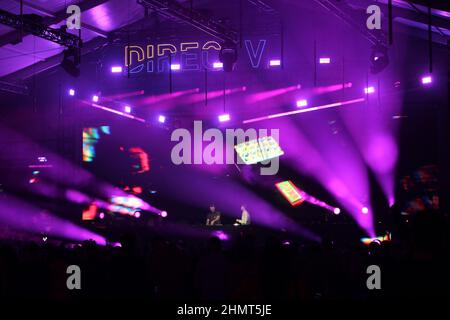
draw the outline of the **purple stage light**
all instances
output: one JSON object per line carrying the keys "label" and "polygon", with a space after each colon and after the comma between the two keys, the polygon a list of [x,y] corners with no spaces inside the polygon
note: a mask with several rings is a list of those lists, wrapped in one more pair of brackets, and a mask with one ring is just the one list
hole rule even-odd
{"label": "purple stage light", "polygon": [[124,111],[127,113],[131,113],[131,107],[128,105],[124,107]]}
{"label": "purple stage light", "polygon": [[105,217],[105,215],[102,211],[99,215],[100,220],[101,219],[104,219]]}
{"label": "purple stage light", "polygon": [[179,64],[171,64],[170,68],[174,71],[181,70],[181,65]]}
{"label": "purple stage light", "polygon": [[99,105],[95,103],[90,103],[86,101],[82,101],[82,103],[87,104],[93,107],[109,112],[125,117],[131,119],[144,123],[147,122],[143,119],[138,117],[122,112],[115,109],[109,108],[105,106]]}
{"label": "purple stage light", "polygon": [[369,211],[370,210],[366,207],[363,207],[361,210],[361,211],[363,214],[367,214]]}
{"label": "purple stage light", "polygon": [[99,101],[99,97],[97,95],[93,95],[92,97],[92,101],[96,103]]}
{"label": "purple stage light", "polygon": [[305,99],[301,99],[303,100],[296,100],[298,101],[296,103],[297,107],[304,107],[308,105],[308,101]]}
{"label": "purple stage light", "polygon": [[331,59],[327,57],[328,58],[320,58],[319,61],[320,64],[329,64],[331,61]]}
{"label": "purple stage light", "polygon": [[121,73],[122,71],[122,66],[112,66],[111,69],[111,73]]}
{"label": "purple stage light", "polygon": [[158,120],[160,123],[165,123],[166,119],[166,117],[162,115],[159,115]]}
{"label": "purple stage light", "polygon": [[225,122],[230,120],[230,115],[228,114],[223,114],[218,116],[219,122]]}
{"label": "purple stage light", "polygon": [[421,82],[422,80],[422,84],[426,85],[427,84],[431,84],[432,82],[432,77],[430,76],[424,76],[423,78],[422,76]]}
{"label": "purple stage light", "polygon": [[273,60],[270,60],[269,63],[270,66],[280,66],[281,64],[281,60],[277,59]]}
{"label": "purple stage light", "polygon": [[335,208],[333,211],[335,215],[339,215],[341,211],[340,208]]}
{"label": "purple stage light", "polygon": [[161,215],[161,217],[165,218],[165,217],[169,216],[168,215],[167,211],[162,211],[160,215]]}
{"label": "purple stage light", "polygon": [[69,92],[68,92],[70,96],[74,96],[75,94],[75,90],[73,89],[69,89]]}
{"label": "purple stage light", "polygon": [[366,94],[371,94],[375,92],[375,88],[371,86],[372,87],[368,87],[364,88],[365,95]]}
{"label": "purple stage light", "polygon": [[134,212],[134,216],[137,218],[140,218],[141,217],[141,213],[139,211],[135,211],[137,212]]}
{"label": "purple stage light", "polygon": [[226,241],[229,240],[230,237],[227,234],[220,230],[217,230],[212,233],[212,236],[216,237],[222,241]]}
{"label": "purple stage light", "polygon": [[352,104],[362,102],[366,99],[363,98],[360,98],[356,99],[340,102],[325,105],[297,110],[287,112],[279,113],[261,117],[244,120],[243,123],[246,124],[261,121],[277,118],[294,115],[295,114],[305,113],[308,112],[321,110],[325,109],[338,107]]}
{"label": "purple stage light", "polygon": [[219,69],[223,68],[223,63],[221,62],[214,62],[213,64],[213,68],[215,69]]}

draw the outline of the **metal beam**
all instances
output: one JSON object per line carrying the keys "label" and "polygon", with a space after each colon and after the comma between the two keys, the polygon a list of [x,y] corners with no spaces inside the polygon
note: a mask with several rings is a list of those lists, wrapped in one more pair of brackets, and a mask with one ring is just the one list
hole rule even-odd
{"label": "metal beam", "polygon": [[[4,76],[0,80],[7,81],[12,81],[25,80],[33,76],[51,69],[59,66],[63,57],[62,53],[50,57],[45,60],[28,66],[15,72]],[[95,50],[104,46],[108,43],[108,40],[100,37],[97,37],[92,40],[84,44],[81,50],[81,56],[85,55]]]}
{"label": "metal beam", "polygon": [[198,11],[188,8],[186,8],[176,1],[172,0],[137,0],[139,5],[140,4],[145,8],[153,10],[165,17],[172,20],[184,22],[200,30],[225,42],[229,42],[237,44],[238,40],[238,34],[235,30],[216,20],[206,17]]}
{"label": "metal beam", "polygon": [[[0,47],[12,43],[17,43],[21,39],[20,35],[20,31],[16,30],[4,34],[0,38]],[[67,17],[66,8],[53,14],[53,17],[47,17],[42,20],[43,25],[48,26],[59,23]],[[80,8],[81,12],[89,10],[106,2],[110,0],[86,0],[77,4]],[[25,32],[21,35],[24,36],[30,34]]]}
{"label": "metal beam", "polygon": [[[370,42],[374,45],[386,45],[386,39],[384,32],[380,32],[377,36],[366,28],[365,20],[361,19],[356,19],[352,8],[346,3],[327,0],[313,0],[317,3],[335,15],[342,20],[347,24],[353,28],[358,31]],[[365,16],[361,17],[365,19]]]}
{"label": "metal beam", "polygon": [[29,93],[29,89],[26,85],[14,83],[3,81],[0,80],[0,91],[10,92],[13,93],[23,95],[28,95]]}
{"label": "metal beam", "polygon": [[42,38],[59,44],[66,47],[76,48],[80,48],[82,44],[81,38],[73,35],[62,29],[57,29],[46,26],[39,21],[35,20],[35,16],[25,15],[24,16],[16,15],[0,9],[0,23],[9,26],[18,30],[22,30],[26,32]]}
{"label": "metal beam", "polygon": [[[18,3],[22,2],[24,6],[28,7],[39,13],[51,18],[57,18],[57,16],[55,16],[55,14],[48,10],[28,1],[22,0],[13,0]],[[86,23],[82,22],[81,21],[81,25],[83,28],[93,32],[102,37],[107,38],[108,34],[102,30],[96,27]]]}
{"label": "metal beam", "polygon": [[[408,7],[404,6],[399,6],[398,2],[394,1],[393,4],[394,8],[393,9],[394,22],[395,21],[395,17],[399,17],[410,20],[419,22],[424,24],[428,24],[427,11],[419,9],[418,7],[413,4],[413,1],[405,1],[405,5],[412,4],[412,5]],[[450,30],[450,19],[446,19],[439,16],[433,15],[432,19],[432,23],[435,28],[441,28],[445,29]],[[360,10],[365,11],[367,7],[367,1],[357,0],[350,0],[349,4],[352,8]],[[387,1],[381,1],[376,3],[381,7],[383,12],[387,12]],[[434,31],[439,32],[437,29]]]}

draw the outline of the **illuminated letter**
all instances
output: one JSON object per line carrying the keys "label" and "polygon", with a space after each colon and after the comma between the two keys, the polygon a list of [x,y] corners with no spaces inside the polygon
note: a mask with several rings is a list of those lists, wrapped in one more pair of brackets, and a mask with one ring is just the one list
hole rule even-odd
{"label": "illuminated letter", "polygon": [[132,55],[133,53],[137,54],[137,59],[139,63],[145,59],[145,54],[143,48],[139,46],[125,46],[125,66],[130,66],[132,63]]}
{"label": "illuminated letter", "polygon": [[183,69],[189,71],[195,70],[199,70],[199,64],[197,63],[189,63],[192,62],[197,62],[198,58],[198,54],[196,53],[182,53],[181,56],[181,60],[183,65]]}
{"label": "illuminated letter", "polygon": [[266,40],[262,39],[264,40],[259,40],[258,46],[256,52],[255,51],[253,47],[252,42],[249,40],[245,40],[245,46],[251,62],[253,68],[258,68],[261,60],[261,58],[265,48]]}
{"label": "illuminated letter", "polygon": [[187,43],[181,43],[180,48],[181,46],[181,51],[186,51],[190,49],[197,49],[199,47],[199,43],[197,42],[189,42]]}
{"label": "illuminated letter", "polygon": [[208,50],[212,48],[213,49],[219,51],[221,50],[221,47],[219,43],[215,41],[208,41],[203,45],[202,50]]}
{"label": "illuminated letter", "polygon": [[158,56],[162,56],[166,54],[165,53],[167,50],[169,53],[174,54],[178,51],[177,50],[175,46],[171,44],[160,44],[156,47],[158,47]]}
{"label": "illuminated letter", "polygon": [[147,45],[147,59],[150,59],[154,57],[154,46],[152,45]]}

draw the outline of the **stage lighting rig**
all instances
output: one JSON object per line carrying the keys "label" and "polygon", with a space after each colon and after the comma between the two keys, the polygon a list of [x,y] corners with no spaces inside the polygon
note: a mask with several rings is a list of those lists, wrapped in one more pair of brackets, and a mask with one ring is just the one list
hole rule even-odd
{"label": "stage lighting rig", "polygon": [[70,75],[74,77],[78,77],[80,75],[80,71],[79,66],[81,61],[80,57],[80,53],[78,49],[74,48],[70,48],[63,51],[63,59],[61,63],[61,67]]}
{"label": "stage lighting rig", "polygon": [[80,49],[82,45],[82,41],[80,37],[70,34],[63,28],[56,29],[49,27],[42,23],[42,17],[35,15],[19,15],[13,14],[4,10],[0,9],[0,23],[18,30],[21,30],[39,37],[59,44],[68,48],[73,48]]}
{"label": "stage lighting rig", "polygon": [[223,70],[226,72],[230,72],[232,71],[237,60],[237,49],[235,45],[231,43],[227,43],[222,46],[222,47],[219,53],[219,60],[222,62],[223,66]]}
{"label": "stage lighting rig", "polygon": [[196,28],[225,42],[230,42],[234,44],[238,43],[238,33],[226,25],[214,19],[205,16],[198,11],[194,10],[191,8],[186,8],[178,2],[173,0],[138,0],[137,3],[148,9],[153,10],[159,14],[173,21],[180,21],[188,24]]}
{"label": "stage lighting rig", "polygon": [[389,63],[389,59],[386,47],[381,45],[377,45],[372,48],[370,59],[371,66],[370,67],[371,73],[375,74],[379,73],[385,69],[388,65]]}

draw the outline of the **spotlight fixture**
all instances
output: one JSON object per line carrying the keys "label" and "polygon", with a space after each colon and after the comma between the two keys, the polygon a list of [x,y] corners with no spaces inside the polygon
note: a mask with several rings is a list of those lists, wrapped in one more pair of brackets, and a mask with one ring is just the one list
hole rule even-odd
{"label": "spotlight fixture", "polygon": [[122,66],[112,66],[111,69],[111,73],[122,73]]}
{"label": "spotlight fixture", "polygon": [[163,115],[159,115],[158,120],[160,123],[165,123],[166,119],[167,118]]}
{"label": "spotlight fixture", "polygon": [[165,217],[169,216],[168,215],[167,211],[162,211],[160,215],[161,215],[161,217],[165,218]]}
{"label": "spotlight fixture", "polygon": [[179,64],[171,64],[170,66],[171,70],[176,71],[181,70],[181,65]]}
{"label": "spotlight fixture", "polygon": [[333,212],[334,212],[335,215],[339,215],[341,211],[340,208],[334,208]]}
{"label": "spotlight fixture", "polygon": [[371,94],[375,92],[375,88],[372,86],[364,88],[365,95],[366,94]]}
{"label": "spotlight fixture", "polygon": [[213,64],[213,68],[216,69],[222,69],[223,67],[223,63],[221,62],[214,62]]}
{"label": "spotlight fixture", "polygon": [[389,63],[389,59],[386,47],[381,45],[377,45],[372,48],[372,50],[370,58],[370,67],[371,73],[375,74],[379,73],[385,69],[388,65]]}
{"label": "spotlight fixture", "polygon": [[141,216],[141,212],[140,211],[136,211],[135,210],[134,215],[136,218],[140,218]]}
{"label": "spotlight fixture", "polygon": [[74,96],[75,94],[75,90],[73,89],[69,89],[68,93],[69,93],[70,96]]}
{"label": "spotlight fixture", "polygon": [[128,105],[127,104],[124,108],[124,111],[127,113],[131,113],[131,107]]}
{"label": "spotlight fixture", "polygon": [[370,210],[366,207],[363,207],[361,210],[361,211],[363,214],[367,214],[369,211]]}
{"label": "spotlight fixture", "polygon": [[101,219],[104,219],[105,217],[105,215],[102,211],[99,215],[100,220]]}
{"label": "spotlight fixture", "polygon": [[231,43],[225,43],[219,53],[219,59],[223,64],[223,68],[225,72],[230,72],[232,71],[237,60],[237,50],[235,45]]}
{"label": "spotlight fixture", "polygon": [[421,83],[425,85],[433,83],[432,82],[432,77],[428,75],[429,76],[426,76],[422,77],[421,82],[423,82]]}
{"label": "spotlight fixture", "polygon": [[230,120],[230,115],[228,114],[223,114],[218,116],[219,122],[225,122]]}
{"label": "spotlight fixture", "polygon": [[277,59],[273,60],[270,60],[269,62],[269,66],[281,66],[281,60]]}
{"label": "spotlight fixture", "polygon": [[297,107],[304,107],[308,105],[308,103],[306,99],[301,99],[303,100],[298,100],[296,103]]}
{"label": "spotlight fixture", "polygon": [[327,57],[328,58],[320,58],[319,61],[320,64],[329,64],[331,61],[331,59]]}
{"label": "spotlight fixture", "polygon": [[78,77],[80,75],[80,71],[79,67],[80,63],[80,54],[78,49],[74,48],[70,48],[63,51],[63,59],[61,63],[61,67],[70,75],[74,77]]}
{"label": "spotlight fixture", "polygon": [[92,97],[92,101],[96,103],[100,100],[99,99],[98,95],[93,95]]}

